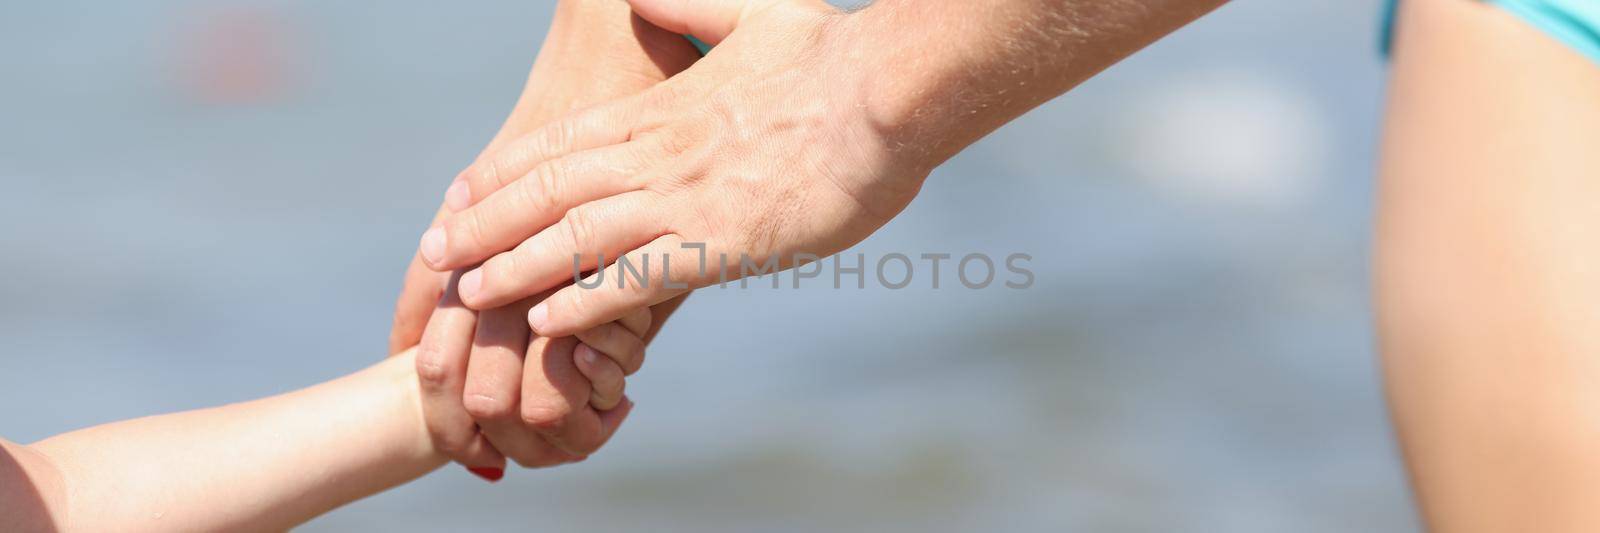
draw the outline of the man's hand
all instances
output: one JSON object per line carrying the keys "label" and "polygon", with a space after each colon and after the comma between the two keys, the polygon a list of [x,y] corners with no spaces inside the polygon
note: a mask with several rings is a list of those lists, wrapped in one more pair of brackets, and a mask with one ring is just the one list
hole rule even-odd
{"label": "man's hand", "polygon": [[[932,169],[976,139],[1219,4],[1224,0],[999,0],[988,2],[882,0],[859,12],[845,14],[819,0],[630,0],[637,13],[668,30],[690,32],[719,46],[689,70],[640,95],[575,114],[522,138],[466,169],[464,185],[446,203],[452,214],[424,235],[420,248],[425,263],[436,272],[483,264],[461,277],[461,298],[470,308],[492,308],[551,288],[582,270],[599,269],[596,288],[567,287],[530,310],[528,323],[542,335],[568,335],[701,286],[814,261],[861,241],[907,207]],[[647,283],[622,283],[622,261],[646,274]]]}
{"label": "man's hand", "polygon": [[[602,260],[628,254],[632,266],[649,265],[649,283],[623,288],[609,281],[592,290],[569,286],[532,309],[529,321],[543,335],[568,335],[688,291],[668,287],[661,268],[670,255],[671,281],[702,287],[738,268],[741,256],[763,265],[770,258],[786,268],[796,253],[826,256],[863,239],[904,208],[917,191],[931,165],[907,165],[894,158],[860,103],[860,74],[834,63],[848,54],[846,15],[819,1],[699,3],[722,10],[696,11],[694,20],[665,19],[668,29],[697,32],[709,42],[721,42],[737,22],[739,30],[693,68],[637,97],[579,113],[514,142],[464,171],[466,190],[450,196],[451,215],[423,239],[420,252],[431,268],[444,271],[487,261],[461,278],[461,298],[470,308],[494,308],[571,279],[574,271],[606,267]],[[683,245],[704,242],[708,265],[701,263],[700,252]],[[607,280],[620,280],[616,265],[602,271]],[[731,264],[719,268],[717,258],[725,253]]]}
{"label": "man's hand", "polygon": [[[611,437],[631,406],[623,395],[623,377],[639,368],[644,346],[682,299],[672,300],[569,338],[532,337],[524,317],[534,298],[478,313],[463,307],[445,287],[447,274],[431,272],[414,258],[398,303],[391,338],[391,352],[421,343],[417,363],[429,429],[438,448],[482,477],[495,481],[502,475],[506,457],[524,466],[537,467],[581,460]],[[484,159],[512,140],[558,116],[593,103],[641,91],[692,64],[700,55],[682,38],[638,20],[619,2],[563,2],[558,7],[556,16],[522,96],[507,122],[479,157]]]}
{"label": "man's hand", "polygon": [[[477,159],[484,160],[504,145],[569,112],[614,98],[635,94],[690,66],[700,54],[679,35],[661,29],[632,16],[621,2],[560,1],[549,32],[536,59],[523,92],[505,123]],[[417,344],[439,299],[448,275],[431,270],[415,255],[406,272],[403,288],[397,302],[388,350],[392,355]],[[442,205],[429,226],[437,226],[447,212]],[[666,317],[656,316],[657,328]]]}

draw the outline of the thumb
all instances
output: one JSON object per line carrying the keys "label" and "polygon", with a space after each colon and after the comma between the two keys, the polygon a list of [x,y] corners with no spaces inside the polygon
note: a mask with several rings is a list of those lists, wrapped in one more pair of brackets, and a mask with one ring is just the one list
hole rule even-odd
{"label": "thumb", "polygon": [[775,3],[779,0],[627,0],[635,14],[650,23],[670,32],[689,35],[713,45],[719,43],[735,30],[742,19],[764,7]]}

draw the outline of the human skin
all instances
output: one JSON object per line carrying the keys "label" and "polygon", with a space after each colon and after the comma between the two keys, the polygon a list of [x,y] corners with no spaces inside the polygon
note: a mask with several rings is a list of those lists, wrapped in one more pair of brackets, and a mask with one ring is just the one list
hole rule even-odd
{"label": "human skin", "polygon": [[66,433],[26,446],[0,440],[0,531],[283,531],[337,507],[415,479],[447,463],[447,457],[434,448],[424,423],[413,362],[414,350],[408,350],[359,372],[299,391],[233,405],[124,421]]}
{"label": "human skin", "polygon": [[[507,458],[528,469],[580,461],[601,447],[617,430],[632,405],[622,394],[622,374],[637,369],[637,360],[624,362],[630,369],[612,369],[610,379],[594,379],[575,338],[531,338],[518,313],[484,313],[482,318],[459,303],[452,278],[438,309],[432,314],[418,349],[416,365],[425,420],[436,447],[474,473],[492,482],[502,478]],[[651,311],[641,308],[617,324],[623,334],[639,336],[631,342],[640,345],[650,328]],[[521,404],[509,400],[498,414],[485,414],[481,390],[507,390],[501,398],[522,399]],[[619,399],[618,405],[598,410],[590,400],[595,396]],[[565,405],[578,406],[557,415],[545,411]],[[471,383],[471,379],[490,380],[487,385]],[[482,365],[502,365],[485,373]],[[561,425],[550,426],[550,419]]]}
{"label": "human skin", "polygon": [[[460,280],[460,298],[471,308],[494,308],[572,280],[575,254],[586,270],[624,255],[634,267],[648,261],[648,283],[606,284],[594,289],[565,287],[529,310],[528,323],[542,335],[568,335],[702,286],[740,277],[740,258],[784,267],[830,255],[864,239],[907,207],[932,169],[984,135],[1223,3],[1219,0],[998,0],[994,2],[882,0],[856,13],[843,13],[818,0],[633,0],[634,12],[659,26],[720,44],[708,56],[681,74],[641,94],[576,113],[509,144],[464,171],[466,187],[447,198],[448,217],[424,235],[419,249],[428,268],[440,271],[473,267]],[[620,279],[615,265],[605,268],[606,279]]]}
{"label": "human skin", "polygon": [[1600,67],[1506,12],[1484,3],[1455,0],[1404,0],[1398,21],[1381,164],[1375,278],[1381,352],[1391,410],[1423,516],[1431,530],[1452,532],[1503,531],[1600,531],[1600,526],[1600,376],[1600,204]]}
{"label": "human skin", "polygon": [[[451,457],[491,480],[503,475],[504,455],[524,466],[535,467],[581,460],[606,441],[615,427],[599,423],[606,411],[621,405],[623,376],[638,370],[646,343],[626,324],[645,324],[644,341],[654,336],[682,298],[650,306],[648,315],[574,333],[577,339],[532,337],[523,317],[536,300],[528,299],[478,313],[440,298],[446,277],[413,261],[397,304],[390,351],[423,341],[422,328],[432,319],[469,334],[470,342],[427,342],[418,358],[425,381],[425,400],[437,440]],[[510,142],[561,115],[601,101],[638,92],[691,65],[700,55],[682,38],[634,18],[624,3],[595,0],[566,0],[557,4],[552,24],[515,109],[479,157],[483,159]]]}
{"label": "human skin", "polygon": [[[426,403],[451,396],[426,393],[432,382],[418,375],[417,349],[410,349],[356,374],[300,391],[235,405],[119,422],[67,433],[25,447],[0,439],[0,531],[281,531],[345,504],[419,477],[447,462],[444,446],[453,438],[483,440],[470,419],[454,432],[440,432],[439,409]],[[622,400],[618,406],[599,414],[593,432],[609,439],[633,406],[622,397],[621,379],[585,383],[585,392]],[[473,328],[448,319],[432,320],[423,336],[423,344],[468,346],[475,341]],[[531,348],[578,357],[577,366],[593,369],[599,354],[574,354],[575,340],[569,338],[563,347],[547,348],[562,340],[536,341]],[[650,311],[641,309],[617,326],[639,339],[649,328]],[[526,439],[505,452],[515,458],[528,453],[536,439]],[[495,481],[504,472],[478,474]]]}

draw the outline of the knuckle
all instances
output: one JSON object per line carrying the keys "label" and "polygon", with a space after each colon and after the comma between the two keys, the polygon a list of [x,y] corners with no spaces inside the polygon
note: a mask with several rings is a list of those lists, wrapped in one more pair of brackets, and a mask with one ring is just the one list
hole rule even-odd
{"label": "knuckle", "polygon": [[511,187],[509,192],[512,196],[509,200],[510,208],[524,213],[537,212],[543,210],[541,199],[540,186],[538,176],[543,171],[536,168],[533,175],[518,181]]}
{"label": "knuckle", "polygon": [[573,247],[574,251],[583,251],[593,244],[595,216],[591,208],[580,206],[569,211],[563,216],[562,224]]}
{"label": "knuckle", "polygon": [[591,391],[606,397],[622,390],[624,381],[624,377],[618,364],[608,358],[596,362],[591,381]]}
{"label": "knuckle", "polygon": [[510,418],[516,411],[516,407],[513,402],[506,398],[483,394],[472,393],[463,396],[463,406],[469,415],[475,419],[484,420],[494,420]]}
{"label": "knuckle", "polygon": [[465,211],[459,221],[454,225],[456,230],[450,237],[454,238],[458,236],[464,237],[467,243],[473,247],[482,248],[488,245],[487,229],[492,222],[485,209],[475,207]]}
{"label": "knuckle", "polygon": [[612,367],[613,369],[608,372],[609,377],[605,380],[606,382],[604,387],[596,387],[601,394],[610,404],[614,405],[626,391],[626,381],[618,368]]}
{"label": "knuckle", "polygon": [[535,170],[528,195],[525,199],[526,204],[537,212],[550,212],[559,209],[560,202],[557,201],[560,196],[561,181],[566,174],[564,165],[560,159],[537,166]]}
{"label": "knuckle", "polygon": [[631,375],[639,370],[642,366],[645,353],[645,348],[642,342],[636,341],[628,344],[624,354],[618,355],[621,360],[620,365],[624,375]]}
{"label": "knuckle", "polygon": [[671,129],[650,135],[653,142],[656,144],[658,151],[668,156],[674,156],[682,154],[692,149],[695,143],[691,136],[678,129]]}
{"label": "knuckle", "polygon": [[542,171],[534,170],[535,173],[516,182],[505,190],[507,196],[497,210],[501,212],[507,219],[512,217],[525,220],[533,218],[545,209],[537,178],[537,173]]}
{"label": "knuckle", "polygon": [[436,390],[442,387],[448,381],[450,373],[448,368],[444,363],[441,350],[429,343],[425,343],[416,356],[415,367],[420,385],[427,390]]}
{"label": "knuckle", "polygon": [[480,163],[472,166],[479,169],[473,173],[478,177],[477,183],[484,185],[495,186],[501,183],[501,176],[504,168],[497,157],[490,157]]}
{"label": "knuckle", "polygon": [[543,433],[558,433],[565,428],[567,418],[571,411],[569,406],[563,404],[557,405],[543,405],[531,406],[525,405],[520,411],[521,420],[525,425]]}
{"label": "knuckle", "polygon": [[547,158],[559,153],[561,149],[569,144],[569,140],[575,137],[576,128],[571,117],[566,117],[544,127],[536,134],[533,140],[536,157]]}

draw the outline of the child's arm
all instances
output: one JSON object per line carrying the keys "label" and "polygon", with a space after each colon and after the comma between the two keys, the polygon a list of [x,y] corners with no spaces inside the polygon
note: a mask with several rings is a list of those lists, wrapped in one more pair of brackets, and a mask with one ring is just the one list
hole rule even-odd
{"label": "child's arm", "polygon": [[258,531],[286,529],[339,506],[414,479],[444,464],[447,460],[433,449],[419,409],[412,349],[365,370],[309,388],[264,399],[215,408],[124,421],[67,433],[27,446],[0,442],[0,531],[190,531],[205,530]]}

